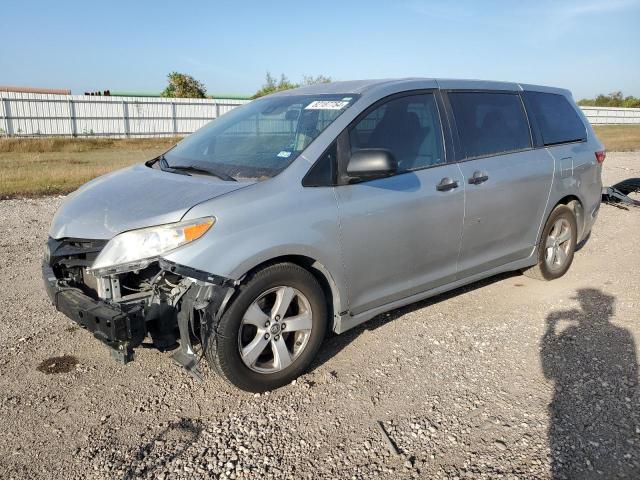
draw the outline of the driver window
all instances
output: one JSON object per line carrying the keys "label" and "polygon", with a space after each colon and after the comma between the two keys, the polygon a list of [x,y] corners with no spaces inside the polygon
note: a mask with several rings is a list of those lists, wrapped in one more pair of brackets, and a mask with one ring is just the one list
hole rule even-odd
{"label": "driver window", "polygon": [[398,171],[409,171],[445,163],[440,122],[436,102],[433,94],[429,93],[402,97],[391,100],[383,104],[371,112],[350,130],[349,134],[351,153],[366,148],[380,148],[389,150],[398,161]]}

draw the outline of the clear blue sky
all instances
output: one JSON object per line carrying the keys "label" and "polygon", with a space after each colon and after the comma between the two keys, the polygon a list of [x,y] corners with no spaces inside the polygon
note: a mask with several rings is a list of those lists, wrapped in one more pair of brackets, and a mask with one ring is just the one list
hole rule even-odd
{"label": "clear blue sky", "polygon": [[303,75],[326,74],[337,80],[412,76],[498,79],[569,87],[578,98],[619,90],[640,97],[640,0],[496,1],[421,1],[417,0],[317,1],[134,1],[50,1],[1,0],[0,84],[70,88],[76,93],[92,90],[160,91],[166,85],[166,74],[173,70],[188,73],[205,83],[210,93],[252,94],[263,82],[266,70],[299,81]]}

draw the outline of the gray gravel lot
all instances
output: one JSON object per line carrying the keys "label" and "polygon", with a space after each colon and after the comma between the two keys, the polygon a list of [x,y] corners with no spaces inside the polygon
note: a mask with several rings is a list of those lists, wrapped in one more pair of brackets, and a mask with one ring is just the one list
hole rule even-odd
{"label": "gray gravel lot", "polygon": [[[577,254],[569,274],[553,282],[539,282],[514,273],[487,280],[377,318],[352,332],[328,338],[313,370],[289,386],[269,394],[253,395],[233,389],[205,367],[206,381],[199,384],[173,364],[169,354],[142,348],[135,362],[125,366],[112,362],[107,349],[52,308],[42,290],[39,265],[49,223],[61,198],[0,201],[0,478],[364,478],[640,478],[640,402],[637,343],[640,338],[640,209],[626,210],[604,205],[590,239]],[[640,174],[640,153],[610,153],[605,163],[605,185]],[[391,453],[376,423],[379,419],[400,454]],[[45,360],[66,355],[68,361],[39,367]]]}

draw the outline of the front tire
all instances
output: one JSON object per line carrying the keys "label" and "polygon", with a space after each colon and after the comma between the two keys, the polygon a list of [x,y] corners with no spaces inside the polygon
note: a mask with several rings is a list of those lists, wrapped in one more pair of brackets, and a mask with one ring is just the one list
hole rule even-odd
{"label": "front tire", "polygon": [[577,240],[577,224],[575,215],[572,209],[562,204],[555,207],[548,219],[543,230],[538,248],[538,264],[522,272],[528,277],[543,280],[552,280],[563,276],[572,264]]}
{"label": "front tire", "polygon": [[251,275],[239,289],[231,304],[220,320],[216,333],[207,339],[206,357],[210,365],[229,382],[243,390],[253,392],[264,392],[285,385],[306,371],[318,352],[325,335],[328,321],[326,300],[321,286],[311,273],[299,266],[291,263],[279,263],[267,267]]}

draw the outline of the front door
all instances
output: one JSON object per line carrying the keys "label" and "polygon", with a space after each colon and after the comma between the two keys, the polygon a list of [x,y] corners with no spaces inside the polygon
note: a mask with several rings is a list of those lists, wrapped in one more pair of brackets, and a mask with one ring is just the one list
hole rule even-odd
{"label": "front door", "polygon": [[349,140],[351,153],[363,148],[384,148],[390,150],[399,163],[399,173],[391,177],[336,187],[341,234],[343,260],[347,275],[350,312],[356,314],[449,282],[455,278],[464,213],[464,187],[457,165],[445,163],[441,124],[436,101],[432,92],[395,97],[374,107],[349,129]]}

